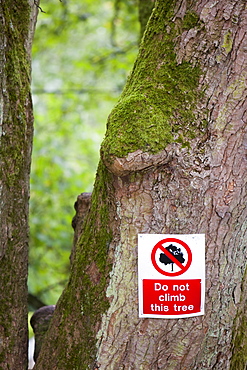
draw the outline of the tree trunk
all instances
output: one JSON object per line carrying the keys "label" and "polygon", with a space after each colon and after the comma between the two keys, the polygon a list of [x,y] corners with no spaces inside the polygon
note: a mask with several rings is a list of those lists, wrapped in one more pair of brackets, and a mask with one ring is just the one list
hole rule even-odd
{"label": "tree trunk", "polygon": [[30,60],[31,46],[37,12],[37,8],[33,1],[23,0],[16,2],[4,0],[0,0],[0,125],[0,156],[1,160],[0,171],[0,299],[0,369],[27,369],[27,345],[28,341],[27,318],[28,314],[27,307],[27,278],[28,256],[28,218],[29,180],[33,127],[32,105],[30,95]]}
{"label": "tree trunk", "polygon": [[[97,369],[104,370],[134,369],[138,370],[173,369],[245,369],[247,345],[246,338],[246,221],[247,107],[246,92],[247,10],[245,0],[197,1],[169,1],[159,0],[156,5],[144,37],[136,63],[121,98],[109,117],[106,134],[101,150],[101,157],[89,212],[84,222],[82,235],[78,243],[70,280],[57,306],[50,330],[35,369]],[[138,314],[137,271],[137,233],[164,234],[206,234],[206,315],[185,319],[139,319]]]}

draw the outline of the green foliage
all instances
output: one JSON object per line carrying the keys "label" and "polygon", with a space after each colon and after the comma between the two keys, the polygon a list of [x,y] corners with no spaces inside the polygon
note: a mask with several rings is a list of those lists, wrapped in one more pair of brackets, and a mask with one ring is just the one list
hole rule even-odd
{"label": "green foliage", "polygon": [[73,237],[71,222],[74,212],[73,205],[78,194],[85,191],[91,191],[99,156],[99,147],[104,133],[107,116],[116,102],[136,57],[138,36],[137,7],[135,1],[77,0],[60,1],[56,0],[42,0],[40,5],[44,13],[40,11],[33,48],[33,93],[35,120],[35,132],[31,181],[30,224],[30,253],[29,290],[47,304],[55,304],[67,279],[69,268],[69,258]]}

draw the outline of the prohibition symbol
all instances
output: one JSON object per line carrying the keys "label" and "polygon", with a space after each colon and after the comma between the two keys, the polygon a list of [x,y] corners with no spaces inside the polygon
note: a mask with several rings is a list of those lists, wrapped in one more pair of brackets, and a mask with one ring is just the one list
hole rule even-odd
{"label": "prohibition symbol", "polygon": [[[179,239],[175,238],[167,238],[159,241],[154,247],[151,254],[151,260],[154,267],[157,271],[163,275],[172,277],[181,275],[186,272],[189,268],[191,264],[192,260],[192,253],[188,245],[184,242]],[[164,270],[158,265],[156,260],[157,256],[157,251],[161,250],[159,261],[165,265],[170,264],[172,265],[172,272],[166,271],[165,267],[164,265]],[[187,253],[187,261],[183,258],[183,254],[180,247],[179,249],[171,243],[179,244]],[[165,248],[163,244],[170,243],[168,247]],[[173,263],[176,267],[176,271],[173,271]]]}

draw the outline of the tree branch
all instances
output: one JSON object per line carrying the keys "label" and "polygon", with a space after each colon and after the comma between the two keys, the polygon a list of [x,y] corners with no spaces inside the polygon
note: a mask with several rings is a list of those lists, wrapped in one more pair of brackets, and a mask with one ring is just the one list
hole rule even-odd
{"label": "tree branch", "polygon": [[[43,10],[39,5],[37,2],[37,0],[34,0],[34,3],[37,8],[43,13],[47,13],[44,11]],[[62,0],[60,0],[60,1],[61,1]]]}

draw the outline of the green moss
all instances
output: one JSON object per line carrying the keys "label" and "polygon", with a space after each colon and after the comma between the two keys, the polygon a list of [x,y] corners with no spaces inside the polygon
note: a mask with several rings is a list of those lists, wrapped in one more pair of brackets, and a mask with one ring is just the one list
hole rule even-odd
{"label": "green moss", "polygon": [[27,40],[29,32],[29,26],[30,14],[31,10],[29,2],[25,0],[19,0],[18,2],[14,2],[11,0],[5,0],[3,5],[2,10],[5,20],[5,26],[9,31],[9,35],[14,34],[17,32],[21,39]]}
{"label": "green moss", "polygon": [[[177,140],[179,136],[188,142],[203,131],[205,125],[196,118],[195,111],[198,101],[204,96],[198,89],[201,70],[199,66],[195,66],[184,60],[181,64],[177,63],[174,41],[180,32],[173,20],[173,11],[174,1],[167,1],[165,7],[163,3],[155,8],[139,52],[136,64],[118,103],[109,116],[106,135],[102,145],[101,152],[104,159],[108,162],[115,157],[124,157],[129,153],[140,149],[145,152],[156,153],[165,148],[167,144]],[[190,12],[185,14],[184,23],[185,28],[197,25],[198,18],[194,13]]]}
{"label": "green moss", "polygon": [[[88,363],[92,363],[95,357],[96,349],[96,342],[94,330],[102,315],[109,308],[109,303],[105,293],[111,265],[108,260],[108,249],[112,238],[111,223],[109,213],[109,205],[110,201],[107,187],[110,182],[109,175],[101,162],[99,165],[95,186],[92,197],[91,211],[85,225],[79,245],[80,253],[77,253],[77,258],[75,262],[77,273],[75,278],[78,286],[78,279],[80,279],[80,291],[81,301],[80,314],[83,326],[83,343],[80,343],[80,357],[78,361],[76,369],[88,369]],[[96,267],[93,274],[89,269],[92,264]],[[83,364],[81,363],[83,358]]]}
{"label": "green moss", "polygon": [[30,7],[27,1],[22,0],[17,2],[5,1],[1,10],[5,19],[3,32],[8,35],[6,44],[4,49],[6,62],[4,66],[4,76],[6,76],[6,93],[8,97],[4,106],[4,122],[3,129],[5,132],[1,139],[0,155],[3,150],[2,158],[5,158],[4,171],[9,188],[13,188],[16,183],[20,182],[20,175],[24,170],[26,163],[25,152],[31,152],[27,147],[31,145],[32,127],[31,105],[30,98],[30,62],[28,53],[25,48],[28,38],[29,31]]}
{"label": "green moss", "polygon": [[[135,147],[137,148],[136,144],[144,151],[154,152],[157,150],[161,150],[172,138],[170,133],[170,129],[168,125],[168,118],[158,106],[154,105],[150,99],[144,95],[133,94],[119,102],[112,112],[110,117],[111,127],[111,136],[113,139],[110,145],[110,155],[116,155],[120,157],[125,155]],[[157,137],[157,129],[162,134]],[[131,126],[130,122],[137,122]],[[135,142],[138,141],[142,146]],[[118,140],[114,140],[117,136]]]}
{"label": "green moss", "polygon": [[[21,0],[17,2],[6,0],[0,4],[1,21],[1,36],[5,43],[0,46],[4,62],[1,78],[3,94],[2,130],[0,152],[1,162],[0,181],[3,186],[4,203],[2,209],[3,228],[6,222],[10,231],[9,236],[2,235],[4,248],[0,264],[1,284],[0,295],[2,299],[0,311],[0,319],[2,327],[1,359],[6,358],[0,363],[5,363],[5,368],[16,362],[16,357],[20,355],[20,346],[26,346],[27,322],[27,288],[26,284],[27,272],[27,235],[28,231],[26,223],[27,213],[29,171],[31,148],[32,119],[30,97],[30,61],[25,46],[28,40],[30,11],[30,5],[28,1]],[[23,357],[23,369],[26,361]],[[18,362],[22,361],[18,357]],[[5,190],[9,188],[11,191]]]}

